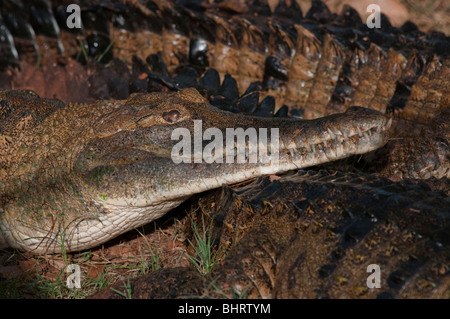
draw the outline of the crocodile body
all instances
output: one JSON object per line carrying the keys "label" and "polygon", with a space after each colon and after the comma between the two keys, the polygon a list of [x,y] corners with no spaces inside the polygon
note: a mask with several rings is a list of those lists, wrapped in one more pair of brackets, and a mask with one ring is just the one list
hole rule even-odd
{"label": "crocodile body", "polygon": [[[213,217],[212,240],[218,243],[219,251],[225,253],[224,259],[212,272],[203,277],[197,270],[181,267],[160,270],[132,280],[130,284],[132,298],[195,298],[199,297],[232,298],[239,295],[251,298],[450,298],[450,273],[449,268],[450,252],[448,238],[450,223],[450,215],[441,208],[449,205],[449,184],[439,180],[394,182],[372,175],[308,170],[284,175],[274,181],[267,177],[258,179],[247,185],[233,188],[226,187],[209,193],[195,201],[191,209],[193,218],[198,227],[210,224]],[[366,270],[370,264],[380,265],[380,288],[368,288],[367,280],[372,271]],[[112,290],[108,289],[96,293],[93,297],[123,298]],[[114,285],[115,290],[122,291],[124,286]]]}
{"label": "crocodile body", "polygon": [[[414,102],[414,87],[417,81],[419,91],[423,84],[432,85],[439,94],[431,97],[416,96],[423,99],[435,99],[427,102],[439,103],[447,92],[448,71],[450,42],[446,35],[436,32],[427,34],[419,31],[410,23],[400,28],[393,28],[387,19],[382,20],[382,29],[368,29],[355,10],[349,8],[339,16],[332,14],[321,2],[314,2],[313,7],[304,16],[295,1],[280,1],[273,13],[264,1],[249,9],[254,14],[220,10],[216,7],[205,9],[199,1],[181,1],[177,4],[167,1],[126,1],[114,0],[49,2],[44,0],[10,2],[4,0],[0,9],[2,29],[4,33],[0,66],[18,66],[23,59],[33,64],[45,64],[66,57],[73,57],[85,54],[97,58],[102,55],[103,62],[109,62],[114,56],[131,64],[133,55],[149,62],[154,71],[167,75],[167,70],[159,70],[151,61],[153,55],[159,52],[170,73],[177,73],[182,66],[191,65],[200,76],[209,67],[216,69],[222,78],[228,73],[237,81],[239,92],[243,93],[252,82],[261,81],[263,96],[274,95],[278,108],[285,104],[294,109],[302,110],[306,119],[342,112],[351,105],[363,105],[382,112],[412,108],[417,112],[431,113],[427,104],[420,111],[414,106],[405,105]],[[81,29],[70,29],[66,26],[69,15],[65,10],[69,3],[80,4],[83,25]],[[442,72],[440,79],[434,79],[431,73]],[[427,83],[433,79],[441,84]]]}

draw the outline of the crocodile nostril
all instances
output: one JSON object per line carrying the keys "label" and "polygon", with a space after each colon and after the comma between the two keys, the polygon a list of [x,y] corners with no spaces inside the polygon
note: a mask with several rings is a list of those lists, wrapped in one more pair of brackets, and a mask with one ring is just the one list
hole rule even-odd
{"label": "crocodile nostril", "polygon": [[180,116],[180,112],[177,110],[172,110],[168,112],[164,112],[162,116],[163,116],[164,120],[166,120],[168,122],[175,122],[179,120]]}

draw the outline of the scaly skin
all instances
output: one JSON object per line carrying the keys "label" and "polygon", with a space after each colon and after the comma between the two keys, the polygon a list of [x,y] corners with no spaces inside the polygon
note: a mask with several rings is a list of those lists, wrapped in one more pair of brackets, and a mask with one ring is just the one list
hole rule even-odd
{"label": "scaly skin", "polygon": [[[130,295],[134,298],[193,298],[197,297],[230,298],[237,295],[253,298],[437,298],[450,298],[449,244],[450,214],[442,209],[450,205],[449,186],[447,180],[407,181],[395,182],[375,175],[317,171],[309,169],[286,174],[272,181],[267,177],[258,179],[246,185],[232,188],[227,187],[209,192],[193,202],[190,213],[199,230],[203,225],[210,225],[211,242],[220,243],[216,248],[221,258],[212,272],[202,276],[196,269],[183,267],[160,269],[130,281]],[[366,270],[371,263],[380,266],[380,288],[369,289],[367,282],[370,273]],[[92,296],[100,298],[124,298],[108,287]],[[123,283],[111,287],[123,291]],[[192,232],[192,225],[186,227]],[[188,238],[194,239],[188,231]]]}
{"label": "scaly skin", "polygon": [[[63,248],[69,252],[94,247],[120,234],[158,218],[193,194],[265,174],[271,174],[314,165],[377,149],[386,143],[391,121],[377,111],[354,107],[347,112],[313,120],[275,119],[244,116],[218,110],[211,106],[195,89],[186,89],[175,93],[157,93],[132,96],[124,101],[68,105],[64,106],[56,100],[41,99],[31,92],[6,91],[0,92],[2,129],[0,139],[3,144],[0,153],[0,241],[6,241],[10,246],[41,253],[60,252]],[[186,128],[194,135],[193,120],[202,120],[203,129],[217,128],[224,132],[226,128],[279,128],[279,162],[230,164],[185,163],[175,164],[171,157],[172,147],[179,142],[170,137],[175,128]],[[241,142],[237,141],[235,147],[239,148]]]}

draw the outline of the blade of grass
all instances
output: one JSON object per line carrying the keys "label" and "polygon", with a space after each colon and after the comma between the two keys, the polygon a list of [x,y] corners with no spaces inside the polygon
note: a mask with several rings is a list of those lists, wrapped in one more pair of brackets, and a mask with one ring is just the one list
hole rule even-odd
{"label": "blade of grass", "polygon": [[208,228],[206,230],[203,214],[202,217],[202,228],[200,234],[195,223],[191,217],[191,223],[194,236],[193,242],[188,238],[188,242],[194,250],[197,257],[192,256],[188,256],[189,259],[202,275],[205,275],[213,270],[218,260],[219,255],[217,250],[214,254],[213,249],[211,230],[213,221],[211,218],[211,222]]}

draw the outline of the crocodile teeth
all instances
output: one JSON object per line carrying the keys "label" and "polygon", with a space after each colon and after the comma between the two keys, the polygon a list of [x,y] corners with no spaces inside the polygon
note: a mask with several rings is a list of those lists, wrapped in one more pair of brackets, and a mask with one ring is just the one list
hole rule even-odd
{"label": "crocodile teeth", "polygon": [[327,144],[326,140],[323,140],[323,143],[326,148],[328,147]]}
{"label": "crocodile teeth", "polygon": [[370,139],[370,138],[367,132],[365,132],[363,134],[365,139],[366,139],[368,143]]}
{"label": "crocodile teeth", "polygon": [[381,133],[381,126],[377,126],[376,133],[379,134]]}
{"label": "crocodile teeth", "polygon": [[357,126],[357,130],[359,137],[362,137],[363,136],[361,131],[359,127],[360,126]]}
{"label": "crocodile teeth", "polygon": [[334,139],[337,137],[335,135],[329,128],[327,129],[329,133],[331,138]]}
{"label": "crocodile teeth", "polygon": [[349,139],[348,138],[347,134],[344,132],[343,131],[343,135],[346,142],[348,142]]}

